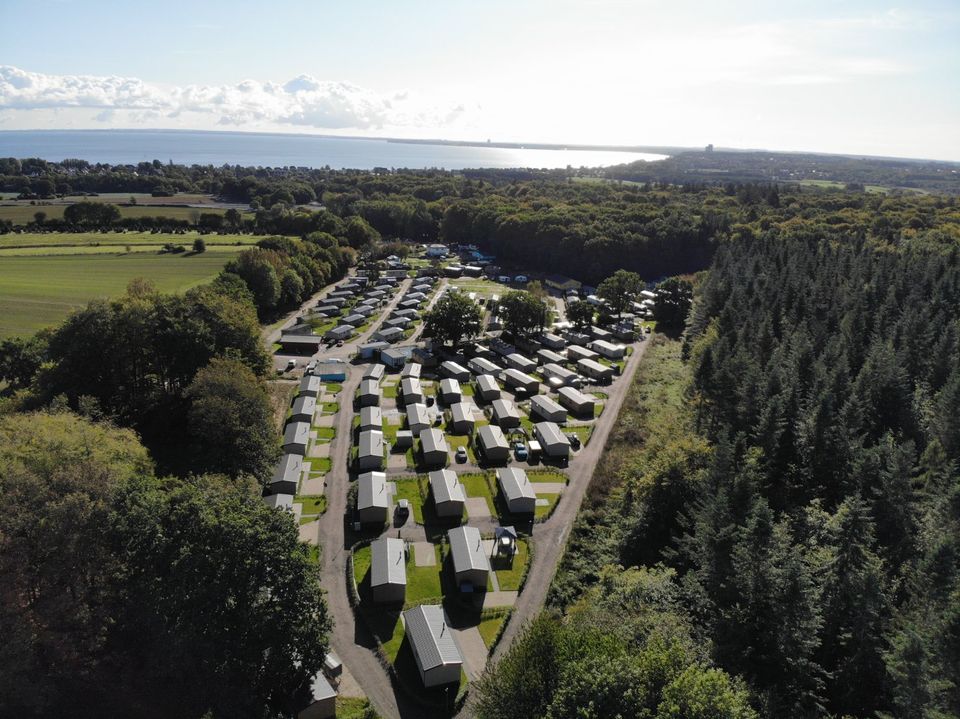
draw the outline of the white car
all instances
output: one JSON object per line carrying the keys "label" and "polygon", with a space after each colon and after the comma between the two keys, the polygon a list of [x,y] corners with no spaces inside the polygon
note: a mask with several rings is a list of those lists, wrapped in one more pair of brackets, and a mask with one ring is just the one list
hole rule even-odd
{"label": "white car", "polygon": [[297,361],[293,359],[289,359],[286,366],[286,371],[289,371],[297,367]]}

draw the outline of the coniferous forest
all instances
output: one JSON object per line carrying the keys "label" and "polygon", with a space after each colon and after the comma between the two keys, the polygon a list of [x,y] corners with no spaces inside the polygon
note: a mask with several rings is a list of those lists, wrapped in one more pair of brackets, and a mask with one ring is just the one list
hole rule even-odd
{"label": "coniferous forest", "polygon": [[[928,237],[892,240],[874,236],[824,239],[815,229],[777,227],[720,245],[709,271],[701,274],[685,334],[651,346],[585,503],[551,592],[550,607],[512,648],[481,690],[480,716],[497,717],[513,702],[525,702],[533,717],[611,716],[782,717],[947,717],[960,715],[960,318],[960,247]],[[611,657],[632,680],[611,687],[602,666]],[[592,671],[589,690],[575,679]],[[560,667],[547,674],[545,655]]]}

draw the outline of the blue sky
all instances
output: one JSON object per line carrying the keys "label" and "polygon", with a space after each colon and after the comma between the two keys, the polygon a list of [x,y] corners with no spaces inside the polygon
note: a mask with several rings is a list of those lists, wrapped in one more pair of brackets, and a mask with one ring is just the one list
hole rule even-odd
{"label": "blue sky", "polygon": [[613,0],[382,2],[219,2],[110,3],[93,0],[0,0],[0,129],[161,127],[596,143],[715,145],[960,159],[960,5],[956,2],[713,2]]}

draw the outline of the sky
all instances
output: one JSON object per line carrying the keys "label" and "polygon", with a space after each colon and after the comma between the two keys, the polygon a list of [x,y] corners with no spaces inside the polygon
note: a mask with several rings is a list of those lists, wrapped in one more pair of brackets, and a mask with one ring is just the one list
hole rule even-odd
{"label": "sky", "polygon": [[95,0],[0,0],[0,130],[150,128],[258,131],[503,141],[757,148],[960,160],[960,0],[867,1],[509,0],[403,0],[319,0],[258,2],[211,0],[118,3]]}

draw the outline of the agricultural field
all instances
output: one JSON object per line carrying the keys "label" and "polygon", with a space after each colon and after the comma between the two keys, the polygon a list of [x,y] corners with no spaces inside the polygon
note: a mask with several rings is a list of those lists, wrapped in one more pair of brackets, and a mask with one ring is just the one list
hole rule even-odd
{"label": "agricultural field", "polygon": [[203,237],[208,248],[215,245],[251,245],[264,238],[256,235],[228,234],[223,235],[213,234],[200,235],[196,232],[188,232],[181,234],[168,234],[145,232],[105,232],[67,233],[54,232],[50,233],[16,233],[0,234],[0,248],[72,247],[77,248],[96,246],[103,246],[115,248],[136,247],[141,245],[154,246],[161,246],[166,243],[182,244],[189,247],[197,237]]}
{"label": "agricultural field", "polygon": [[226,252],[208,252],[200,255],[183,254],[165,255],[144,253],[118,254],[92,254],[61,256],[4,256],[0,262],[0,338],[29,335],[42,328],[58,324],[72,311],[99,297],[117,296],[124,292],[130,280],[137,277],[149,279],[162,292],[181,292],[214,278],[232,255]]}
{"label": "agricultural field", "polygon": [[[224,214],[224,209],[212,207],[208,208],[154,205],[118,206],[122,218],[163,217],[175,220],[187,220],[195,223],[199,218],[201,213],[208,214]],[[0,205],[0,220],[10,220],[16,225],[23,225],[33,222],[37,212],[44,212],[46,220],[62,219],[67,204],[42,205],[16,204],[18,205]]]}

